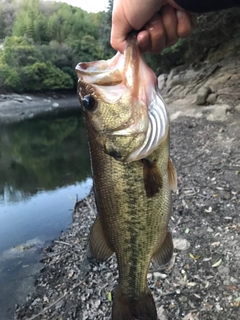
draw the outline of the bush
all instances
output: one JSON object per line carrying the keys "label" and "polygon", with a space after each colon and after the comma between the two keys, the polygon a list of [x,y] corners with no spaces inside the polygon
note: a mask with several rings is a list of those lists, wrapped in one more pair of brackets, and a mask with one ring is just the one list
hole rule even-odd
{"label": "bush", "polygon": [[0,54],[0,71],[2,80],[5,88],[14,90],[18,92],[31,91],[57,90],[60,89],[73,89],[73,81],[71,76],[58,68],[51,62],[44,58],[40,50],[32,44],[30,40],[22,37],[12,37],[5,40],[2,52]]}

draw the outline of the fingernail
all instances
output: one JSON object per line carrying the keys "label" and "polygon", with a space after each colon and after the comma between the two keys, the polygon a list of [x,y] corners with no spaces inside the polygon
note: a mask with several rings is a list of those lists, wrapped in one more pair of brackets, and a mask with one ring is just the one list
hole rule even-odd
{"label": "fingernail", "polygon": [[181,10],[177,10],[176,15],[177,13],[177,16],[178,22],[182,22],[184,20],[185,16],[185,12]]}

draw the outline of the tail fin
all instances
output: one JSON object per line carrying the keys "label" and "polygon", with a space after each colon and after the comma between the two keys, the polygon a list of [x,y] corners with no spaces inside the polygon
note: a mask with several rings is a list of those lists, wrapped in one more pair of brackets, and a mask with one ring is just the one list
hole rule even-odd
{"label": "tail fin", "polygon": [[112,320],[157,320],[157,313],[153,297],[150,290],[137,300],[131,298],[125,297],[121,294],[119,290],[117,290],[116,295],[114,299],[112,310]]}

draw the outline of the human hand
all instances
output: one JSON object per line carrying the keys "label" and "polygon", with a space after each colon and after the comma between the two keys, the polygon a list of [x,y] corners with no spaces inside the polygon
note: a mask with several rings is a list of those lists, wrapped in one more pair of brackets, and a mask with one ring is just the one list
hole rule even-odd
{"label": "human hand", "polygon": [[123,53],[125,46],[128,33],[134,30],[139,31],[137,38],[141,51],[148,51],[152,53],[159,53],[166,47],[170,46],[176,43],[179,38],[183,38],[189,36],[192,32],[195,18],[194,15],[181,9],[173,0],[115,0],[113,8],[112,21],[111,44],[113,48]]}

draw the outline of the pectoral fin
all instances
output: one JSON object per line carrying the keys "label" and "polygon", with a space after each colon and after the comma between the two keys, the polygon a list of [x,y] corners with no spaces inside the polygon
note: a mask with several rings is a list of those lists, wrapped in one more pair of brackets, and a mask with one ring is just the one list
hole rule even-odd
{"label": "pectoral fin", "polygon": [[173,245],[172,236],[170,231],[167,231],[167,233],[164,241],[157,251],[155,253],[152,258],[153,260],[156,265],[161,266],[168,263],[170,260],[172,256],[173,252]]}
{"label": "pectoral fin", "polygon": [[150,198],[152,197],[159,192],[162,187],[162,183],[163,185],[161,174],[158,166],[156,162],[152,162],[146,159],[142,159],[143,166],[143,170],[144,184],[147,197]]}
{"label": "pectoral fin", "polygon": [[108,259],[113,253],[113,252],[110,248],[107,242],[104,234],[99,216],[97,216],[90,232],[89,247],[91,255],[91,258],[94,258],[100,261],[104,261]]}
{"label": "pectoral fin", "polygon": [[172,191],[176,192],[177,190],[177,173],[173,163],[171,159],[172,158],[169,158],[168,165],[168,178],[170,187]]}

